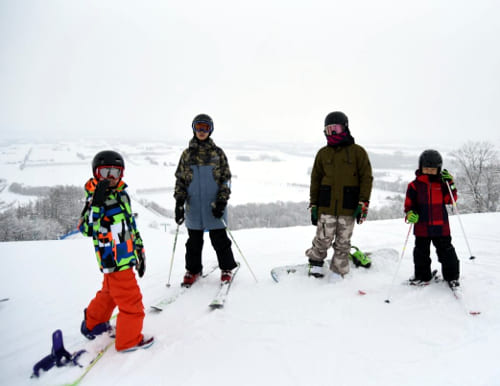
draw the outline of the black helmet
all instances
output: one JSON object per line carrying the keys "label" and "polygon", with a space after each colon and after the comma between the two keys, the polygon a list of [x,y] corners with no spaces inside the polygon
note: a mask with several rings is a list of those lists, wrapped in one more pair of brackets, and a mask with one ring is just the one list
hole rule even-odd
{"label": "black helmet", "polygon": [[110,150],[106,150],[100,152],[96,154],[92,162],[92,170],[95,177],[96,177],[96,169],[101,166],[116,166],[120,167],[124,169],[125,167],[124,161],[122,156],[118,153],[114,151]]}
{"label": "black helmet", "polygon": [[211,135],[214,129],[214,126],[212,118],[206,114],[198,114],[193,120],[192,125],[193,133],[195,133],[195,124],[198,123],[205,123],[209,125],[210,127],[209,135]]}
{"label": "black helmet", "polygon": [[325,123],[324,125],[325,127],[332,124],[341,124],[347,129],[349,128],[348,123],[348,118],[344,113],[339,111],[335,111],[328,114],[325,119]]}
{"label": "black helmet", "polygon": [[442,157],[438,151],[430,149],[427,149],[429,150],[426,150],[420,155],[419,160],[419,170],[421,171],[423,167],[436,168],[437,168],[439,173],[442,167],[443,161]]}

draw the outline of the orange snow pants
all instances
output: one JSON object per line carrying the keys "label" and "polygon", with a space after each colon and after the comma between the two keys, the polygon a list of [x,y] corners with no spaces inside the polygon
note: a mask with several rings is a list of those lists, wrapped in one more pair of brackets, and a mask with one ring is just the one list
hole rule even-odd
{"label": "orange snow pants", "polygon": [[137,345],[143,338],[142,332],[143,320],[145,316],[141,293],[133,269],[127,269],[127,270],[104,274],[102,289],[97,292],[95,297],[90,303],[87,308],[86,315],[86,326],[90,331],[98,324],[109,321],[116,306],[119,308],[116,325],[116,335],[115,346],[117,351],[123,350]]}

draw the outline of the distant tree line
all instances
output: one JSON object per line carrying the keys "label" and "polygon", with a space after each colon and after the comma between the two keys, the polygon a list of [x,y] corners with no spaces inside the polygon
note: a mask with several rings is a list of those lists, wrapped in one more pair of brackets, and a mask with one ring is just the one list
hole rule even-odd
{"label": "distant tree line", "polygon": [[[15,208],[8,209],[0,213],[0,241],[56,239],[75,229],[83,203],[84,193],[81,188],[72,186],[40,187],[29,187],[19,184],[11,184],[9,188],[11,192],[23,195],[34,195],[39,197],[36,201],[25,204],[20,204]],[[497,212],[500,207],[500,163],[498,154],[493,145],[485,142],[470,142],[453,152],[452,172],[459,194],[458,206],[461,213]],[[244,205],[230,206],[228,212],[228,224],[233,230],[249,228],[285,227],[311,224],[308,202],[277,202],[263,204],[250,203]],[[384,181],[375,175],[374,186],[379,189],[390,191],[393,195],[387,198],[389,202],[386,206],[369,209],[368,220],[403,218],[403,202],[408,182],[401,179],[394,181]],[[173,211],[162,207],[155,202],[141,199],[140,202],[149,209],[165,217],[173,218]]]}
{"label": "distant tree line", "polygon": [[460,212],[469,213],[494,212],[498,211],[500,207],[500,162],[498,153],[492,144],[487,142],[468,142],[453,153],[454,166],[457,171],[450,171],[455,173],[455,182],[457,186],[459,197],[457,205],[460,207]]}
{"label": "distant tree line", "polygon": [[45,195],[32,202],[20,204],[15,208],[9,209],[0,213],[0,241],[48,240],[51,239],[57,239],[61,236],[75,229],[79,218],[81,208],[83,208],[83,203],[84,193],[82,188],[71,186],[56,186],[49,189]]}
{"label": "distant tree line", "polygon": [[[235,230],[239,229],[254,228],[274,228],[309,225],[311,224],[310,212],[308,208],[309,203],[305,201],[301,202],[278,202],[262,204],[257,204],[253,203],[242,205],[230,206],[228,210],[228,226]],[[400,194],[390,197],[391,203],[382,207],[369,209],[368,220],[376,220],[398,218],[403,218],[403,198]]]}
{"label": "distant tree line", "polygon": [[44,196],[48,194],[51,188],[52,187],[44,186],[26,186],[23,184],[15,183],[11,183],[8,189],[8,190],[13,193],[21,195],[32,196]]}

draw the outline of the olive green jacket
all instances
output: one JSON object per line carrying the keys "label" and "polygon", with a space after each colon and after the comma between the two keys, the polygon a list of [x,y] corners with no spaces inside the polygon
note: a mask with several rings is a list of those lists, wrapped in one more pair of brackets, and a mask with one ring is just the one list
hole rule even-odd
{"label": "olive green jacket", "polygon": [[368,155],[364,148],[354,143],[341,146],[326,146],[320,149],[317,153],[311,175],[310,198],[310,205],[318,205],[318,215],[323,214],[352,216],[357,206],[359,201],[369,201],[373,182],[372,170]]}

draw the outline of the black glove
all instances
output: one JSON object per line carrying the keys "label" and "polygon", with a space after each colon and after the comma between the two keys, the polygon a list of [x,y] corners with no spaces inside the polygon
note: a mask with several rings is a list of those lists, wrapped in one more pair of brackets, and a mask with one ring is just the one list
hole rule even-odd
{"label": "black glove", "polygon": [[226,201],[217,201],[214,203],[212,203],[212,213],[215,218],[220,219],[224,214],[224,213],[227,203]]}
{"label": "black glove", "polygon": [[140,278],[142,278],[144,275],[146,268],[146,258],[144,249],[141,245],[140,247],[136,249],[137,260],[136,269]]}
{"label": "black glove", "polygon": [[184,202],[179,200],[179,201],[176,202],[175,211],[175,222],[179,225],[180,225],[184,222],[185,218]]}
{"label": "black glove", "polygon": [[103,205],[107,196],[106,191],[109,186],[110,182],[107,178],[103,180],[99,181],[96,187],[93,195],[92,206],[96,206],[99,207]]}
{"label": "black glove", "polygon": [[312,225],[317,226],[318,220],[318,209],[316,205],[312,205],[310,209],[311,209],[311,221]]}

